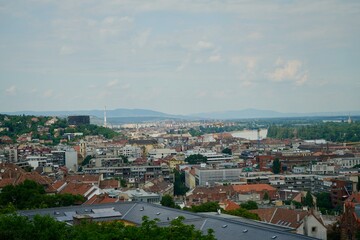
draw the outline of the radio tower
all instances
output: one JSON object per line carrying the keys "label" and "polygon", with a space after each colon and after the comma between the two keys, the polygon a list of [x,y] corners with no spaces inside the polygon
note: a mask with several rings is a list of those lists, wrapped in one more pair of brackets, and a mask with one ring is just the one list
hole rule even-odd
{"label": "radio tower", "polygon": [[106,128],[107,127],[107,123],[106,112],[106,105],[104,108],[104,127]]}

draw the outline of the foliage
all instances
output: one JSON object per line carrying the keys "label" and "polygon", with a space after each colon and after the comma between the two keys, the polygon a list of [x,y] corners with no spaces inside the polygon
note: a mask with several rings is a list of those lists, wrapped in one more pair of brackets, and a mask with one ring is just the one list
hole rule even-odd
{"label": "foliage", "polygon": [[303,204],[297,201],[293,200],[292,202],[291,200],[291,204],[295,206],[296,209],[298,209],[302,208],[303,205],[301,205]]}
{"label": "foliage", "polygon": [[265,192],[263,196],[263,200],[267,201],[271,199],[270,198],[268,192]]}
{"label": "foliage", "polygon": [[174,188],[174,195],[178,196],[181,195],[185,195],[186,193],[186,192],[190,189],[185,186],[185,173],[183,172],[179,172],[178,170],[174,169]]}
{"label": "foliage", "polygon": [[163,206],[174,208],[175,208],[176,205],[173,199],[170,195],[164,195],[161,200],[160,203]]}
{"label": "foliage", "polygon": [[261,220],[259,216],[255,213],[252,213],[250,212],[246,209],[242,208],[239,208],[235,210],[228,211],[224,212],[227,214],[241,217],[254,220]]}
{"label": "foliage", "polygon": [[23,209],[28,209],[41,208],[54,207],[67,206],[81,203],[85,201],[84,197],[80,195],[63,194],[51,195],[46,195],[45,192],[44,187],[40,185],[33,181],[25,180],[24,182],[16,186],[10,185],[5,186],[2,190],[0,194],[0,207],[2,211],[6,211],[5,209],[9,208],[9,203],[12,203],[15,208],[20,210]]}
{"label": "foliage", "polygon": [[230,148],[226,148],[222,150],[222,153],[230,155],[232,155],[232,150]]}
{"label": "foliage", "polygon": [[51,140],[52,144],[56,144],[60,143],[60,140],[64,138],[64,133],[82,132],[84,136],[89,135],[101,135],[109,139],[113,138],[120,135],[120,134],[116,132],[111,129],[91,124],[76,126],[74,128],[70,128],[67,123],[67,120],[63,118],[55,118],[58,120],[56,122],[50,125],[46,125],[46,122],[52,119],[53,117],[40,116],[22,115],[17,116],[11,115],[0,115],[1,127],[6,129],[0,132],[0,136],[8,136],[15,142],[18,137],[24,134],[31,134],[31,139],[47,140]]}
{"label": "foliage", "polygon": [[185,208],[183,209],[188,210],[192,212],[217,212],[220,207],[218,203],[216,202],[207,202],[202,204],[201,204],[197,206],[194,205],[189,208]]}
{"label": "foliage", "polygon": [[123,161],[124,164],[125,162],[125,164],[129,163],[128,157],[124,155],[120,155],[120,156]]}
{"label": "foliage", "polygon": [[84,158],[84,159],[81,164],[83,166],[85,166],[89,164],[90,160],[94,158],[94,156],[88,155]]}
{"label": "foliage", "polygon": [[273,162],[272,170],[274,174],[279,174],[281,170],[281,164],[279,159],[277,157]]}
{"label": "foliage", "polygon": [[251,210],[258,209],[258,206],[256,202],[255,201],[251,201],[251,200],[244,203],[242,203],[240,204],[241,208],[248,210]]}
{"label": "foliage", "polygon": [[331,197],[329,192],[321,192],[315,197],[317,197],[317,201],[316,202],[318,207],[322,213],[324,213],[329,210],[333,210],[331,203]]}
{"label": "foliage", "polygon": [[344,123],[327,122],[325,123],[318,123],[306,125],[301,125],[299,126],[295,125],[291,126],[287,125],[272,125],[268,128],[268,132],[267,137],[271,138],[284,139],[289,138],[312,139],[324,139],[328,141],[337,142],[356,142],[360,141],[360,122],[350,123],[352,124]]}
{"label": "foliage", "polygon": [[312,195],[310,191],[309,190],[306,194],[304,201],[304,205],[309,207],[313,207],[314,205],[314,203]]}
{"label": "foliage", "polygon": [[56,240],[71,239],[85,240],[89,239],[92,240],[101,239],[105,240],[110,239],[146,240],[157,239],[163,240],[167,239],[180,240],[190,239],[211,240],[215,239],[213,230],[209,230],[207,234],[203,234],[200,230],[196,230],[193,225],[185,225],[183,222],[184,218],[180,217],[171,221],[170,226],[166,227],[157,226],[157,220],[150,220],[144,216],[141,226],[137,227],[133,226],[126,226],[121,222],[105,222],[101,223],[93,222],[85,222],[71,227],[62,222],[58,222],[53,217],[36,215],[32,221],[23,216],[13,215],[0,215],[0,239],[14,240],[16,239],[31,240],[35,239],[42,240],[52,239]]}
{"label": "foliage", "polygon": [[206,163],[207,161],[207,157],[204,156],[200,154],[194,154],[192,155],[191,155],[186,158],[185,157],[185,162],[190,163],[188,164],[193,164]]}

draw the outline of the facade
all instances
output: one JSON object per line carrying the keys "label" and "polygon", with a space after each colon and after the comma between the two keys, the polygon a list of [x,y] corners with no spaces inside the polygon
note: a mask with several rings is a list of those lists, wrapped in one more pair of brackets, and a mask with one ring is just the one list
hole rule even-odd
{"label": "facade", "polygon": [[241,168],[235,168],[213,169],[195,168],[195,176],[196,186],[206,186],[213,185],[217,182],[227,182],[238,181],[242,170]]}

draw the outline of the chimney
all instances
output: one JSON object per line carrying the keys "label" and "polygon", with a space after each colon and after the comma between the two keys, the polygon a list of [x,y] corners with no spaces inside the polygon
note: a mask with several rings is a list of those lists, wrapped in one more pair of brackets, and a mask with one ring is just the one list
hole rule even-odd
{"label": "chimney", "polygon": [[301,214],[297,213],[297,221],[299,224],[300,220],[300,215]]}

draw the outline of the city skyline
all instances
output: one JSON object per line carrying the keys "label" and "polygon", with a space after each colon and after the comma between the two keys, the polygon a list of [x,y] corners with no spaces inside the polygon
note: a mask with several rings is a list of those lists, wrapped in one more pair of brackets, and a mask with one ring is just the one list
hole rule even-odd
{"label": "city skyline", "polygon": [[342,112],[359,110],[360,98],[358,94],[360,87],[359,74],[360,3],[356,1],[274,1],[270,2],[252,1],[223,2],[215,1],[130,1],[65,1],[37,0],[33,1],[8,1],[0,4],[0,90],[1,112],[32,110],[36,111],[101,109],[132,108],[149,109],[174,114],[185,114],[254,108],[286,112]]}

